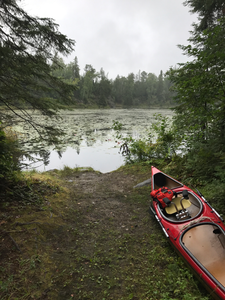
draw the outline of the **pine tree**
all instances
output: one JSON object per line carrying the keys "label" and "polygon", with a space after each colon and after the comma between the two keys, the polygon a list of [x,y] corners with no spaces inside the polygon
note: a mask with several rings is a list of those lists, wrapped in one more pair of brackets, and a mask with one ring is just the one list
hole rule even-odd
{"label": "pine tree", "polygon": [[[67,55],[71,53],[74,46],[74,42],[58,31],[58,26],[52,19],[33,17],[27,14],[18,4],[18,0],[0,0],[0,17],[1,21],[0,32],[0,97],[0,104],[12,112],[17,114],[21,119],[27,122],[38,131],[42,137],[47,133],[47,138],[50,144],[52,142],[50,137],[54,138],[56,132],[53,128],[46,125],[41,126],[33,121],[32,116],[27,113],[26,108],[38,109],[41,113],[48,117],[54,116],[63,103],[70,103],[70,96],[76,87],[67,84],[57,77],[52,75],[52,67],[56,53],[63,55]],[[3,110],[0,111],[0,121],[6,118]]]}
{"label": "pine tree", "polygon": [[[211,176],[217,172],[219,164],[224,166],[225,141],[225,56],[224,52],[225,18],[223,15],[217,5],[221,1],[205,1],[205,5],[200,7],[201,0],[186,1],[200,14],[200,21],[199,26],[195,25],[191,36],[189,45],[180,47],[185,54],[192,58],[189,62],[182,64],[176,69],[170,70],[170,79],[173,83],[173,88],[176,93],[175,99],[177,104],[175,108],[176,114],[175,122],[177,129],[177,135],[180,135],[187,151],[187,162],[191,170],[188,172],[193,172],[197,175],[204,177]],[[224,171],[219,174],[225,175]],[[222,15],[221,19],[217,17]]]}
{"label": "pine tree", "polygon": [[194,25],[196,31],[200,31],[201,32],[206,29],[217,23],[217,20],[224,16],[225,14],[225,5],[224,0],[185,0],[184,5],[188,6],[192,9],[190,11],[193,13],[197,13],[199,22],[198,23]]}

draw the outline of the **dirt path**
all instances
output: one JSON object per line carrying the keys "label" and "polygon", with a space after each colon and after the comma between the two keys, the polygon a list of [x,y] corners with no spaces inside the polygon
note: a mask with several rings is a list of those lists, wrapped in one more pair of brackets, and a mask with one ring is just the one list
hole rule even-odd
{"label": "dirt path", "polygon": [[[15,243],[6,236],[5,241],[13,246],[18,245],[21,252],[14,250],[17,254],[4,256],[2,269],[10,274],[3,276],[2,299],[52,299],[56,300],[79,299],[105,300],[154,299],[196,299],[203,299],[198,287],[180,260],[169,245],[155,220],[150,217],[148,212],[150,187],[132,189],[136,184],[149,178],[149,169],[144,167],[125,168],[112,173],[102,174],[95,172],[85,172],[71,171],[67,174],[57,171],[46,172],[45,179],[50,178],[60,186],[60,191],[49,197],[40,208],[29,208],[16,218],[7,228]],[[170,280],[179,274],[179,283]],[[192,298],[184,297],[191,294]]]}

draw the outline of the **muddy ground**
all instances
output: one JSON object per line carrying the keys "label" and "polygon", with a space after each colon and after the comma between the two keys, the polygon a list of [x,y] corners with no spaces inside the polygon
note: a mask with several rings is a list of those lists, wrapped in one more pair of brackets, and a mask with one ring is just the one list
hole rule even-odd
{"label": "muddy ground", "polygon": [[1,299],[94,299],[98,300],[159,299],[210,299],[207,293],[189,271],[171,247],[153,217],[150,216],[148,210],[150,202],[150,186],[134,189],[135,184],[150,178],[150,167],[133,166],[122,168],[114,172],[104,174],[87,170],[69,170],[59,171],[55,170],[41,174],[32,174],[32,178],[38,181],[46,181],[50,185],[54,186],[53,192],[46,196],[40,204],[12,205],[10,211],[8,206],[2,208],[1,214],[2,218],[1,225],[0,285]]}

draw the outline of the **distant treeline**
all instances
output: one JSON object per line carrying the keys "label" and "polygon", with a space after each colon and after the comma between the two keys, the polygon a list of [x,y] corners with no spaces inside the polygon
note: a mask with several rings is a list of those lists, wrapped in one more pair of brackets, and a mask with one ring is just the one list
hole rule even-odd
{"label": "distant treeline", "polygon": [[107,75],[103,69],[98,72],[91,66],[93,65],[86,64],[83,75],[81,74],[77,56],[73,61],[68,64],[64,63],[63,59],[56,56],[55,61],[52,65],[52,75],[62,79],[67,83],[72,84],[77,86],[77,90],[75,91],[73,96],[75,105],[93,106],[102,107],[153,107],[168,106],[172,104],[173,91],[170,91],[171,83],[164,75],[162,71],[160,72],[159,77],[152,73],[148,73],[144,71],[139,71],[138,74],[131,73],[126,77],[118,75],[114,80],[108,79]]}

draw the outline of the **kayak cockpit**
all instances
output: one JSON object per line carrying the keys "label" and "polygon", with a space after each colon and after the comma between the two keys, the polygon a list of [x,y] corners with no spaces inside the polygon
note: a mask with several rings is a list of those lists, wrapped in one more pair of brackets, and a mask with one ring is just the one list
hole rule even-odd
{"label": "kayak cockpit", "polygon": [[[160,212],[163,218],[171,222],[183,222],[187,220],[190,220],[199,216],[203,208],[202,201],[193,193],[189,191],[185,190],[186,196],[183,195],[184,191],[177,192],[177,197],[173,199],[169,206],[162,210],[158,204],[158,207]],[[161,188],[165,186],[166,187],[172,190],[182,188],[183,184],[169,176],[161,172],[158,172],[152,176],[152,184],[153,190]]]}
{"label": "kayak cockpit", "polygon": [[160,212],[163,218],[171,222],[178,222],[178,223],[193,219],[194,218],[198,217],[200,215],[203,208],[202,202],[200,201],[198,197],[193,194],[194,193],[187,191],[188,195],[187,198],[189,199],[184,199],[184,197],[182,197],[182,192],[178,192],[177,197],[173,199],[170,205],[164,209],[161,209],[158,204],[158,207]]}
{"label": "kayak cockpit", "polygon": [[213,276],[224,289],[225,285],[225,233],[218,224],[210,223],[200,223],[193,226],[186,230],[181,236],[180,243],[186,251],[199,265],[205,269],[209,276]]}

